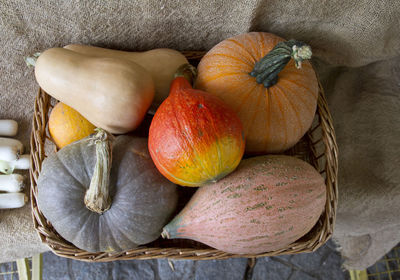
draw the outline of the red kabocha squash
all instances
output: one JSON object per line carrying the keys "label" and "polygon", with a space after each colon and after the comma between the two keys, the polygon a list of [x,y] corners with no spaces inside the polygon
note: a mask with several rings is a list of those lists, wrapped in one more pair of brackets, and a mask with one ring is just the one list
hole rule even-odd
{"label": "red kabocha squash", "polygon": [[216,183],[199,188],[185,207],[172,221],[163,228],[162,237],[167,238],[182,238],[195,240],[229,253],[242,254],[257,254],[284,248],[304,235],[311,230],[318,220],[325,206],[326,198],[326,188],[323,178],[311,165],[297,158],[283,155],[270,155],[244,159],[235,171],[228,176]]}
{"label": "red kabocha squash", "polygon": [[216,95],[231,107],[238,115],[242,122],[246,138],[246,153],[253,154],[279,153],[295,145],[311,126],[315,114],[318,94],[318,84],[315,72],[308,61],[301,62],[311,57],[311,51],[310,47],[300,42],[292,40],[288,41],[269,33],[257,32],[253,32],[233,37],[220,42],[203,57],[198,67],[199,72],[195,87]]}
{"label": "red kabocha squash", "polygon": [[178,70],[177,76],[172,82],[169,96],[161,105],[156,112],[149,129],[149,148],[150,154],[158,170],[171,181],[182,186],[200,186],[212,181],[216,181],[233,171],[239,163],[244,153],[245,142],[241,122],[235,112],[216,97],[203,91],[193,89],[190,83],[185,76],[195,75],[196,68],[187,64]]}

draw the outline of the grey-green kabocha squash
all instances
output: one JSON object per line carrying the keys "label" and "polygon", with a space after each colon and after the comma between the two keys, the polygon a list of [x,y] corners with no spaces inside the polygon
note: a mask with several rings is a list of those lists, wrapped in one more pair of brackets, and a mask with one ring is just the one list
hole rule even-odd
{"label": "grey-green kabocha squash", "polygon": [[38,207],[60,235],[65,239],[81,249],[91,252],[118,252],[128,250],[155,240],[160,236],[163,227],[169,220],[176,207],[178,196],[176,186],[161,175],[154,165],[148,153],[147,139],[123,135],[115,138],[99,129],[98,133],[71,144],[44,160],[38,182]]}

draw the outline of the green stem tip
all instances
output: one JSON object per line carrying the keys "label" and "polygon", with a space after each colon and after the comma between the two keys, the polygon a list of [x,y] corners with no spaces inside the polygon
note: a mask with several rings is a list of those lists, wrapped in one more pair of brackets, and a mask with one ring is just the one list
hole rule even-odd
{"label": "green stem tip", "polygon": [[302,61],[306,60],[311,58],[312,54],[311,47],[302,42],[294,40],[290,40],[288,41],[280,42],[265,56],[259,61],[255,65],[251,73],[249,73],[251,76],[256,78],[257,83],[262,84],[267,88],[277,83],[278,79],[278,75],[283,69],[291,59],[294,59],[296,68],[301,68]]}
{"label": "green stem tip", "polygon": [[25,61],[28,67],[34,67],[36,64],[36,62],[38,58],[41,54],[40,52],[36,52],[38,53],[34,53],[32,56],[25,58]]}

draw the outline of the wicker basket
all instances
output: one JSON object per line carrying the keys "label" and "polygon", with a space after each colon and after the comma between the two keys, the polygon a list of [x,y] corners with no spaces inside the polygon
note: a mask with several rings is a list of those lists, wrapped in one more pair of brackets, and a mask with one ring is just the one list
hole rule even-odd
{"label": "wicker basket", "polygon": [[[306,160],[316,168],[325,179],[327,190],[327,197],[325,210],[317,223],[311,231],[300,239],[281,250],[254,255],[239,255],[226,253],[209,247],[203,244],[194,241],[181,239],[171,240],[165,240],[161,238],[151,243],[132,250],[118,253],[107,253],[103,252],[91,253],[79,249],[61,237],[43,215],[37,205],[37,182],[40,172],[42,163],[46,156],[45,149],[46,142],[51,141],[47,131],[48,116],[52,106],[52,98],[40,89],[36,98],[34,106],[33,126],[31,136],[31,168],[30,172],[31,186],[31,202],[34,226],[42,242],[46,243],[54,253],[60,256],[84,261],[97,262],[120,260],[166,258],[203,260],[210,259],[224,259],[236,257],[257,257],[310,252],[314,251],[322,245],[331,237],[335,221],[337,202],[337,172],[338,168],[337,153],[337,146],[332,121],[322,87],[320,86],[316,115],[312,127],[296,146],[285,153]],[[205,52],[193,51],[183,52],[192,64],[196,65]],[[186,191],[194,188],[180,188],[182,200],[180,207],[189,199],[193,191]]]}

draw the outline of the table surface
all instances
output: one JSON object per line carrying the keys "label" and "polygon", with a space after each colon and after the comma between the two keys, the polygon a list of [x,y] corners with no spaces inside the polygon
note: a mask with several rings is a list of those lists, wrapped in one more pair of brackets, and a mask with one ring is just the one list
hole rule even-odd
{"label": "table surface", "polygon": [[[106,263],[88,263],[59,257],[49,252],[43,254],[43,279],[83,279],[87,280],[116,279],[237,279],[267,279],[292,280],[296,279],[309,280],[329,279],[342,280],[350,279],[348,273],[341,268],[342,260],[332,241],[328,242],[314,253],[283,256],[258,258],[253,264],[252,259],[241,258],[237,259],[202,261],[157,259],[153,260],[144,260],[118,261]],[[16,263],[5,263],[0,265],[0,279],[17,279]]]}

